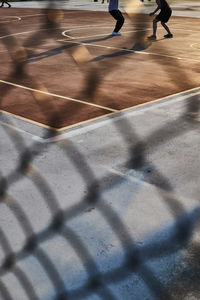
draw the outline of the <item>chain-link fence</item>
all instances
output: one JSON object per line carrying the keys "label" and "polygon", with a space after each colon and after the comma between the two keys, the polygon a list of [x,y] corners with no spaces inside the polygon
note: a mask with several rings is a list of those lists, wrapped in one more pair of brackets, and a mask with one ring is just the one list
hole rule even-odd
{"label": "chain-link fence", "polygon": [[[104,198],[103,193],[107,186],[104,182],[112,182],[111,187],[119,185],[119,174],[107,175],[99,179],[94,172],[84,155],[79,150],[75,143],[70,140],[58,142],[57,146],[64,152],[66,159],[73,165],[86,187],[85,196],[76,203],[66,209],[62,208],[52,186],[34,165],[34,160],[45,151],[52,147],[53,142],[46,144],[36,141],[27,147],[21,131],[16,131],[13,124],[8,122],[8,126],[3,128],[15,147],[18,158],[18,165],[6,176],[1,175],[0,186],[1,206],[6,206],[12,216],[16,219],[26,242],[15,252],[5,230],[1,229],[0,236],[1,246],[4,258],[1,262],[0,270],[1,274],[0,289],[1,299],[12,300],[10,299],[21,300],[13,296],[13,292],[8,288],[5,277],[11,275],[15,278],[22,289],[27,299],[42,299],[37,289],[30,280],[30,273],[35,271],[22,268],[22,263],[29,258],[34,259],[35,263],[44,275],[46,284],[50,283],[54,288],[54,295],[48,299],[88,299],[96,296],[100,299],[118,299],[110,287],[113,284],[117,284],[125,280],[132,274],[136,274],[147,286],[153,298],[158,299],[172,299],[173,295],[168,288],[155,274],[147,262],[152,259],[158,259],[177,252],[181,249],[185,248],[192,237],[199,211],[189,215],[179,200],[174,191],[172,180],[168,178],[148,160],[146,153],[153,152],[159,145],[157,137],[162,134],[164,138],[160,143],[165,143],[185,132],[185,123],[188,129],[198,128],[199,124],[197,118],[199,111],[199,95],[190,98],[183,114],[177,119],[151,133],[149,137],[143,140],[139,137],[131,123],[126,119],[118,121],[113,120],[113,124],[124,143],[128,147],[129,157],[125,164],[127,169],[141,174],[144,181],[149,183],[156,189],[175,222],[174,229],[169,236],[160,243],[156,242],[144,247],[138,247],[125,223]],[[44,43],[46,39],[50,37],[56,40],[61,32],[60,23],[63,17],[62,10],[56,8],[56,1],[49,2],[44,14],[44,19],[41,23],[41,31],[33,33],[23,44],[10,32],[5,24],[1,24],[0,34],[7,37],[1,41],[7,49],[12,60],[12,71],[4,81],[22,84],[30,77],[34,86],[30,93],[52,128],[59,126],[58,116],[59,112],[47,94],[42,96],[37,90],[45,91],[46,87],[28,72],[27,61],[31,56],[30,49],[34,40],[34,46]],[[72,220],[81,216],[84,211],[95,208],[117,238],[124,254],[122,262],[105,272],[102,272],[90,250],[90,246],[67,224]],[[71,55],[85,77],[85,86],[83,92],[88,101],[95,103],[96,92],[101,85],[101,78],[114,70],[119,69],[126,56],[121,55],[117,64],[110,64],[102,63],[100,67],[90,63],[90,54],[85,43],[71,41],[65,48],[66,55]],[[52,259],[44,246],[46,242],[52,240],[59,236],[68,243],[79,260],[87,275],[84,283],[74,290],[66,287],[66,281],[57,269],[57,261]],[[45,228],[36,233],[20,200],[12,196],[11,188],[25,178],[29,179],[48,209],[49,221]],[[129,10],[132,3],[129,2],[128,13],[134,27],[133,34],[129,39],[134,42],[132,50],[137,46],[137,50],[147,48],[150,44],[144,41],[146,30],[150,25],[146,16],[133,15]],[[193,82],[179,66],[179,61],[175,60],[178,74],[171,79],[180,86],[180,77],[184,80]],[[44,130],[44,139],[56,137],[60,133],[55,129]],[[12,85],[5,85],[1,91],[1,101],[5,101],[6,97],[12,88]],[[159,64],[168,72],[168,66],[160,59]],[[77,56],[77,51],[83,54]],[[71,111],[72,115],[78,111]],[[38,203],[36,198],[33,203]]]}

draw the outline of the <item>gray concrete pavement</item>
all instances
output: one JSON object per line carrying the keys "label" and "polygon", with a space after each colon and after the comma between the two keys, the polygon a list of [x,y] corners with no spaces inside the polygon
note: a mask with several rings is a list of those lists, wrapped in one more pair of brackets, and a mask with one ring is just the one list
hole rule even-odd
{"label": "gray concrete pavement", "polygon": [[[101,4],[101,1],[96,2],[89,0],[82,0],[78,1],[74,0],[69,0],[71,1],[59,1],[55,2],[57,7],[64,9],[74,9],[102,11],[107,11],[108,7],[108,3]],[[169,0],[169,2],[173,10],[173,15],[176,16],[195,17],[199,18],[200,14],[200,5],[199,1],[193,1],[171,2],[171,4]],[[41,7],[39,8],[44,8],[48,5],[48,1],[25,1],[21,2],[12,2],[13,7],[19,7],[36,8]],[[147,13],[151,12],[152,8],[152,6],[155,6],[155,1],[150,2],[145,0],[142,5],[139,9],[138,11],[143,13]],[[123,12],[123,10],[126,2],[125,1],[121,1],[120,7]]]}
{"label": "gray concrete pavement", "polygon": [[[20,252],[27,240],[22,228],[28,225],[19,210],[18,205],[23,209],[35,233],[45,232],[51,219],[50,196],[44,188],[44,180],[48,185],[59,205],[67,214],[76,204],[80,209],[79,213],[71,217],[66,224],[77,235],[88,250],[100,273],[106,274],[123,265],[125,250],[122,246],[118,232],[125,230],[134,244],[139,250],[147,268],[175,295],[175,299],[193,299],[198,293],[195,289],[188,295],[186,289],[183,297],[183,289],[173,288],[173,279],[180,280],[179,276],[189,264],[185,245],[190,249],[193,243],[199,243],[198,223],[200,214],[199,196],[200,160],[199,115],[192,119],[185,114],[189,100],[200,97],[200,89],[194,89],[193,91],[164,99],[155,103],[148,104],[100,121],[96,121],[65,132],[55,138],[45,139],[46,131],[40,129],[40,138],[36,134],[37,125],[27,125],[22,121],[17,120],[20,131],[6,127],[5,115],[0,128],[1,144],[1,174],[10,180],[8,194],[5,198],[8,206],[2,204],[0,215],[1,229],[9,240],[13,251]],[[40,247],[47,254],[61,275],[68,290],[73,291],[84,285],[88,275],[83,262],[79,257],[81,249],[76,249],[56,233],[52,232],[46,240],[40,242]],[[132,300],[157,299],[150,278],[147,283],[141,267],[139,273],[134,271],[117,282],[104,282],[116,299]],[[25,258],[19,259],[18,265],[30,279],[40,299],[53,299],[55,292],[47,272],[35,256],[29,255]],[[20,155],[25,151],[18,135],[25,140],[26,147],[30,147],[36,156],[32,163],[37,171],[28,172],[26,176],[17,175],[14,181],[11,175],[19,164]],[[1,277],[15,300],[29,299],[17,282],[12,270]],[[142,143],[144,148],[142,166],[135,169],[130,168],[130,148],[137,155],[137,145]],[[85,201],[94,181],[99,183],[98,203],[80,204]],[[189,230],[188,235],[180,241],[173,238],[181,221]],[[96,295],[90,293],[82,299],[100,299]],[[155,245],[155,256],[152,260],[149,251]],[[13,147],[13,139],[18,141],[18,147]],[[173,201],[177,202],[178,208],[172,205]],[[191,280],[195,274],[192,270],[190,274]],[[162,244],[166,244],[164,254]],[[112,214],[117,215],[114,222]],[[103,213],[105,207],[107,214]],[[18,215],[17,219],[12,213]]]}
{"label": "gray concrete pavement", "polygon": [[[131,109],[125,112],[64,131],[59,136],[49,137],[46,129],[3,113],[0,114],[0,138],[1,187],[0,234],[1,242],[0,255],[1,267],[4,260],[11,251],[16,254],[16,261],[11,259],[1,268],[0,299],[10,299],[18,300],[37,299],[46,300],[54,299],[64,286],[68,291],[71,299],[110,299],[125,300],[164,299],[165,289],[176,299],[192,300],[200,299],[199,282],[199,254],[200,236],[199,232],[200,202],[200,151],[200,118],[199,113],[188,114],[190,103],[194,102],[198,111],[200,96],[200,88]],[[103,288],[91,291],[86,283],[91,273],[102,277]],[[37,238],[38,247],[25,247],[29,235],[34,233]],[[59,209],[63,209],[65,219],[60,215],[57,221],[57,229],[52,224],[52,219]],[[133,269],[127,269],[128,250],[137,250],[132,257]],[[38,3],[32,1],[24,3],[17,2],[12,5],[32,7]],[[25,168],[26,161],[30,161],[29,167]],[[62,277],[62,283],[57,279]],[[9,298],[5,291],[10,294]]]}

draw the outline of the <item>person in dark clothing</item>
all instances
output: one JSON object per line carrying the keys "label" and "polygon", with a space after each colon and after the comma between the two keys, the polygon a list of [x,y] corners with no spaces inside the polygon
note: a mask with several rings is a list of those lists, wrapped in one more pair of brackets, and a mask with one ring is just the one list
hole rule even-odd
{"label": "person in dark clothing", "polygon": [[114,30],[111,35],[116,36],[118,36],[122,34],[119,31],[123,25],[124,23],[124,18],[121,12],[118,8],[118,0],[109,0],[109,12],[116,21],[117,19],[116,25],[114,29]]}
{"label": "person in dark clothing", "polygon": [[166,24],[171,16],[172,12],[172,11],[166,0],[156,0],[157,5],[158,5],[154,12],[153,12],[148,15],[153,16],[159,9],[160,11],[160,12],[155,18],[153,21],[153,35],[149,36],[148,39],[154,40],[156,39],[157,23],[158,22],[160,21],[162,26],[164,27],[167,32],[167,34],[163,36],[166,38],[172,38],[173,36],[173,35],[170,31],[169,27]]}
{"label": "person in dark clothing", "polygon": [[6,3],[10,9],[11,6],[7,1],[3,0],[1,1],[2,3],[0,7],[3,7],[4,5],[4,3]]}

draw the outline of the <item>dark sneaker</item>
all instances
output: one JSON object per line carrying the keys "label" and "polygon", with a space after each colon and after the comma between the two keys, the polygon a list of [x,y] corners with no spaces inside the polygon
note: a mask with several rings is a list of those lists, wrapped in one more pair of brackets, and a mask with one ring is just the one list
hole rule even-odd
{"label": "dark sneaker", "polygon": [[154,35],[152,35],[147,37],[149,38],[147,39],[152,40],[156,40],[156,36]]}
{"label": "dark sneaker", "polygon": [[163,36],[166,38],[173,38],[173,34],[167,34]]}

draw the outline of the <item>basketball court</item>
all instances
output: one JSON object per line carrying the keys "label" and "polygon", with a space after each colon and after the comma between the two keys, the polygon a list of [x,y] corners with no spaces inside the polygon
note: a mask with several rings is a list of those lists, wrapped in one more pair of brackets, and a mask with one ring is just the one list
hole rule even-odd
{"label": "basketball court", "polygon": [[[175,38],[170,40],[163,38],[164,32],[162,28],[158,27],[158,40],[154,42],[149,42],[146,37],[151,34],[152,29],[151,18],[147,15],[135,14],[130,21],[129,15],[125,15],[126,20],[121,37],[114,37],[110,36],[113,26],[113,20],[107,12],[68,10],[62,12],[58,11],[59,28],[52,28],[51,33],[46,29],[39,26],[46,21],[47,13],[44,9],[29,9],[13,8],[9,11],[4,8],[1,12],[1,24],[7,28],[9,34],[1,34],[1,53],[0,88],[2,97],[1,106],[2,112],[8,112],[15,116],[40,125],[63,130],[71,126],[118,113],[144,103],[199,87],[200,78],[199,71],[200,66],[199,53],[199,18],[171,17],[170,26]],[[28,51],[22,78],[14,74],[16,66],[12,61],[12,52],[25,46]],[[77,57],[82,50],[88,64],[77,63]],[[6,47],[6,42],[11,44],[10,53]],[[138,35],[142,35],[142,41],[138,41]],[[56,111],[56,120],[51,119]],[[92,79],[87,78],[92,71]]]}
{"label": "basketball court", "polygon": [[158,26],[157,42],[149,42],[146,37],[152,33],[152,19],[147,14],[155,4],[144,4],[144,10],[131,13],[123,12],[126,20],[119,37],[110,37],[115,23],[107,11],[107,4],[80,1],[61,1],[60,7],[50,8],[48,1],[12,2],[12,9],[0,8],[0,88],[1,110],[0,115],[1,161],[0,194],[1,200],[0,223],[0,298],[4,300],[54,300],[81,299],[95,300],[104,299],[112,300],[199,299],[199,218],[200,214],[199,197],[200,161],[199,157],[200,141],[199,137],[200,63],[200,41],[198,7],[193,10],[180,10],[185,4],[178,4],[170,21],[169,26],[174,35],[174,39],[163,39],[164,30]]}

